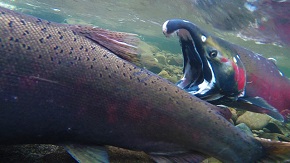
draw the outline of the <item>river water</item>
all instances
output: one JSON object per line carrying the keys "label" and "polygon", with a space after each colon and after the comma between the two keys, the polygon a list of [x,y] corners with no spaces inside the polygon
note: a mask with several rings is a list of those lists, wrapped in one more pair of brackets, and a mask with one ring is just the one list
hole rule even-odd
{"label": "river water", "polygon": [[[162,50],[168,51],[171,53],[181,54],[181,50],[178,44],[177,38],[169,39],[165,38],[161,29],[162,24],[167,20],[173,18],[179,18],[189,20],[205,30],[233,43],[240,45],[259,53],[266,57],[275,58],[279,67],[286,76],[290,77],[290,44],[278,45],[273,45],[273,40],[266,44],[257,44],[255,41],[242,39],[237,36],[240,31],[234,29],[245,28],[260,19],[255,12],[249,12],[250,7],[259,7],[257,6],[246,6],[244,1],[242,0],[232,2],[223,0],[214,1],[210,0],[200,1],[202,0],[182,0],[178,1],[172,0],[122,0],[122,1],[108,0],[104,1],[100,0],[24,0],[19,1],[15,0],[0,0],[0,5],[9,8],[55,22],[75,24],[87,24],[118,31],[137,33],[143,41],[155,46]],[[275,30],[269,32],[275,35]],[[280,42],[277,37],[274,41]]]}

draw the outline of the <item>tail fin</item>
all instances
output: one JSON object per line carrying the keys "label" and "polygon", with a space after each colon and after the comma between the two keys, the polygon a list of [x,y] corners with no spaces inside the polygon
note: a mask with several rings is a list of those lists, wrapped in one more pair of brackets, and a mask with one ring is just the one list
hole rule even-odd
{"label": "tail fin", "polygon": [[111,31],[95,27],[77,25],[79,26],[71,26],[71,29],[75,32],[88,38],[102,46],[122,58],[130,62],[137,63],[139,62],[137,46],[139,42],[139,39],[136,34],[127,33],[123,32],[119,32]]}
{"label": "tail fin", "polygon": [[262,159],[261,162],[290,162],[290,142],[285,142],[270,140],[271,139],[255,138],[259,141],[260,141],[265,150],[266,154],[265,158]]}

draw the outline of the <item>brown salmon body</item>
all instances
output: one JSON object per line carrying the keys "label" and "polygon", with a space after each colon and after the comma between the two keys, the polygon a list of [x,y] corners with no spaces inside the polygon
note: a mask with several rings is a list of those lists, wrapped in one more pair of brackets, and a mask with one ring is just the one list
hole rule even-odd
{"label": "brown salmon body", "polygon": [[[199,99],[187,93],[168,81],[146,70],[140,68],[122,59],[113,53],[103,44],[81,34],[79,27],[51,22],[14,12],[0,7],[0,140],[0,144],[46,143],[59,144],[64,144],[68,143],[99,146],[108,145],[143,151],[156,157],[164,155],[164,157],[185,153],[190,154],[196,152],[215,157],[222,161],[229,162],[253,162],[262,158],[264,154],[262,145],[252,137],[245,134],[226,120],[220,113],[217,107]],[[94,27],[91,34],[95,32]]]}

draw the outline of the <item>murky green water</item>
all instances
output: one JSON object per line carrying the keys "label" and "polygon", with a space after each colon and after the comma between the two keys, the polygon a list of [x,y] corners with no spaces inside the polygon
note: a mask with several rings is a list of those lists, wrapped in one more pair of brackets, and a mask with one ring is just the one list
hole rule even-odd
{"label": "murky green water", "polygon": [[178,1],[172,0],[124,0],[120,1],[110,0],[105,1],[99,0],[26,0],[16,1],[18,0],[0,0],[0,5],[6,7],[42,18],[57,22],[75,24],[89,24],[113,30],[135,33],[139,34],[142,39],[148,43],[157,46],[159,49],[168,51],[179,54],[181,50],[179,46],[177,38],[169,39],[164,37],[161,30],[161,26],[167,19],[176,18],[180,18],[190,20],[206,30],[219,36],[231,42],[235,43],[262,54],[266,57],[271,57],[276,59],[279,67],[286,76],[290,77],[290,47],[282,47],[266,44],[265,45],[257,44],[252,41],[245,41],[237,37],[234,33],[215,30],[200,17],[200,11],[195,8],[191,0],[182,0]]}

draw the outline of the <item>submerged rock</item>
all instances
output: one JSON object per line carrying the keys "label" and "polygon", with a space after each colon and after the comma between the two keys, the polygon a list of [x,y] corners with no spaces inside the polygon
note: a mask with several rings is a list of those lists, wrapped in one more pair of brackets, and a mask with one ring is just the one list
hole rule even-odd
{"label": "submerged rock", "polygon": [[253,135],[253,134],[250,128],[244,123],[241,123],[236,126],[236,127],[240,128],[242,130],[248,135],[254,136]]}
{"label": "submerged rock", "polygon": [[63,147],[54,145],[40,144],[28,144],[26,145],[15,145],[7,146],[1,145],[0,148],[1,157],[0,158],[0,162],[7,162],[18,163],[16,162],[26,163],[35,162],[33,163],[48,162],[55,162],[72,163],[76,163],[76,161],[65,151]]}
{"label": "submerged rock", "polygon": [[268,115],[246,111],[245,113],[238,117],[236,122],[237,124],[244,123],[251,129],[254,130],[258,130],[262,129],[268,124],[271,119]]}
{"label": "submerged rock", "polygon": [[183,66],[183,59],[182,55],[177,55],[179,56],[169,56],[167,59],[167,63],[171,65],[178,66],[180,67]]}
{"label": "submerged rock", "polygon": [[[43,162],[50,163],[58,162],[65,163],[77,163],[65,150],[63,147],[54,145],[42,144],[29,144],[27,145],[12,145],[8,146],[0,145],[0,152],[1,156],[0,158],[0,162],[19,163],[19,162],[24,163],[45,163]],[[148,155],[143,152],[139,152],[127,150],[115,147],[107,146],[109,157],[111,163],[123,163],[128,162],[149,163],[154,163]]]}
{"label": "submerged rock", "polygon": [[269,139],[279,141],[286,141],[290,142],[290,137],[288,137],[282,134],[274,133],[270,133],[262,132],[256,135],[259,137]]}
{"label": "submerged rock", "polygon": [[155,56],[156,60],[157,58],[158,63],[165,65],[167,64],[165,55],[161,53],[157,53]]}
{"label": "submerged rock", "polygon": [[281,134],[286,136],[290,136],[290,130],[285,123],[282,123],[274,119],[271,119],[269,123],[264,127],[270,131],[270,132],[275,133]]}
{"label": "submerged rock", "polygon": [[140,46],[139,44],[140,56],[140,61],[137,63],[133,63],[139,66],[147,69],[152,72],[156,74],[158,74],[164,78],[165,78],[174,83],[175,83],[182,78],[183,73],[182,72],[182,68],[183,60],[182,55],[173,54],[166,51],[163,51],[154,46],[141,41]]}
{"label": "submerged rock", "polygon": [[168,73],[167,71],[163,70],[158,74],[158,75],[164,78],[169,79],[171,77]]}

